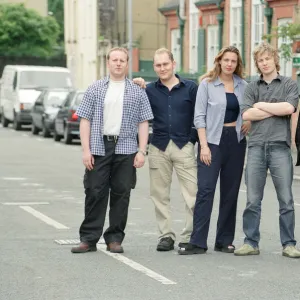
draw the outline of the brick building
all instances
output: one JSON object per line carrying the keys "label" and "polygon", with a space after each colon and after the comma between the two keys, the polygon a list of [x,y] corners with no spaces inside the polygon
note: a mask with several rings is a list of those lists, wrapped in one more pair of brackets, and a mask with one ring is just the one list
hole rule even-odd
{"label": "brick building", "polygon": [[[167,20],[167,45],[174,53],[181,71],[192,73],[202,73],[213,66],[213,59],[222,46],[233,45],[237,46],[240,50],[245,66],[245,74],[249,79],[258,76],[252,58],[252,52],[256,45],[262,41],[262,36],[270,32],[272,28],[290,22],[299,22],[299,8],[300,0],[185,0],[168,0],[160,10]],[[281,59],[281,74],[298,79],[298,68],[293,68],[292,61],[287,62]],[[284,41],[280,39],[273,38],[271,43],[279,48]],[[293,50],[300,49],[300,43],[296,41]]]}

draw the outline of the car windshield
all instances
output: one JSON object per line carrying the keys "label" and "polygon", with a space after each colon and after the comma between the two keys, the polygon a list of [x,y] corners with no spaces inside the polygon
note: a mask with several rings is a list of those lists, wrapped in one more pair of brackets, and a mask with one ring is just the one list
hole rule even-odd
{"label": "car windshield", "polygon": [[22,71],[20,74],[20,89],[31,89],[44,87],[45,88],[70,88],[72,85],[70,74],[66,72],[44,71]]}
{"label": "car windshield", "polygon": [[69,93],[68,91],[53,91],[48,93],[45,99],[44,105],[46,106],[50,106],[57,107],[61,105],[64,101]]}
{"label": "car windshield", "polygon": [[78,94],[77,94],[74,105],[76,109],[78,106],[79,106],[83,98],[84,94],[85,93],[80,93]]}

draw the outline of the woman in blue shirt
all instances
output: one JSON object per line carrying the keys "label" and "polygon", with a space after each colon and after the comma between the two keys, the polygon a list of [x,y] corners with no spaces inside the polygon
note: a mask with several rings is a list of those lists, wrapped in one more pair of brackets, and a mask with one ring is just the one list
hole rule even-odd
{"label": "woman in blue shirt", "polygon": [[231,46],[223,48],[214,59],[214,68],[201,78],[196,100],[194,122],[198,132],[200,142],[198,160],[198,190],[194,214],[193,232],[189,244],[177,252],[182,255],[207,253],[207,240],[214,196],[217,182],[220,173],[220,199],[218,223],[214,250],[232,254],[235,248],[233,244],[236,221],[237,202],[243,169],[246,147],[245,135],[250,131],[250,122],[243,123],[239,106],[242,104],[244,91],[247,84],[243,79],[243,67],[240,53],[236,47]]}

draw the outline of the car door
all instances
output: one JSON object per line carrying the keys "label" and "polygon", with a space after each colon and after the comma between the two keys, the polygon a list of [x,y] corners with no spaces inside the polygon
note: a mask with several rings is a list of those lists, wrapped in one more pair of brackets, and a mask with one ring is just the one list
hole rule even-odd
{"label": "car door", "polygon": [[38,128],[42,129],[43,125],[42,122],[44,111],[44,100],[47,94],[48,93],[43,92],[38,98],[35,102],[33,110],[34,122],[34,123]]}
{"label": "car door", "polygon": [[74,96],[75,92],[70,92],[58,113],[55,126],[56,130],[59,135],[63,135],[64,133],[64,131],[65,123],[68,117],[68,112]]}

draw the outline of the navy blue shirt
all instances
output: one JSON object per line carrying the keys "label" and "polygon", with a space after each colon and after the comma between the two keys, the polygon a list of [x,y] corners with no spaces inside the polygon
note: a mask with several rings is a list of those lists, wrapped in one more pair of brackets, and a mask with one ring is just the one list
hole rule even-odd
{"label": "navy blue shirt", "polygon": [[237,98],[235,94],[226,92],[226,97],[227,103],[224,121],[224,123],[231,123],[237,121],[240,111],[239,103]]}
{"label": "navy blue shirt", "polygon": [[198,139],[197,132],[193,125],[194,111],[198,85],[194,82],[189,80],[185,80],[176,75],[180,82],[172,88],[171,91],[158,80],[147,85],[146,90],[150,103],[154,117],[153,122],[153,134],[150,143],[164,152],[165,150],[170,140],[171,140],[181,149],[189,142],[195,143]]}

